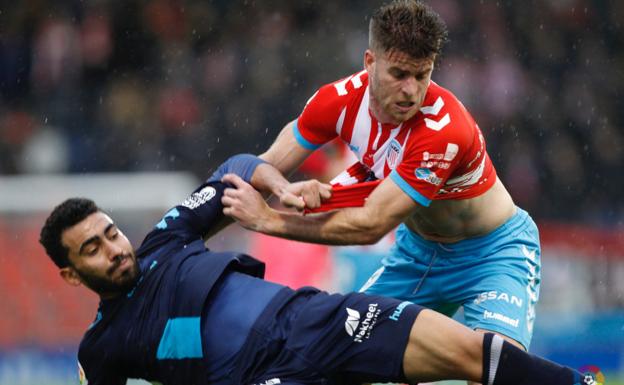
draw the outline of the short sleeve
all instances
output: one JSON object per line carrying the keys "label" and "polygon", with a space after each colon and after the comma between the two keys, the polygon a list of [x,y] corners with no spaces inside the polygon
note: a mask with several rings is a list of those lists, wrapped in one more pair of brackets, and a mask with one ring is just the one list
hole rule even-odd
{"label": "short sleeve", "polygon": [[339,96],[335,87],[331,84],[322,87],[310,98],[302,113],[296,121],[293,128],[295,137],[300,145],[305,148],[310,150],[314,150],[338,136],[336,129],[337,122],[344,107],[344,101],[339,100]]}
{"label": "short sleeve", "polygon": [[404,152],[403,158],[399,165],[390,174],[390,178],[407,194],[415,201],[423,206],[427,207],[436,196],[438,192],[456,170],[464,166],[465,156],[473,141],[472,137],[474,132],[461,114],[455,115],[451,113],[442,116],[447,116],[449,121],[448,126],[438,130],[439,126],[423,127],[415,137],[411,137]]}

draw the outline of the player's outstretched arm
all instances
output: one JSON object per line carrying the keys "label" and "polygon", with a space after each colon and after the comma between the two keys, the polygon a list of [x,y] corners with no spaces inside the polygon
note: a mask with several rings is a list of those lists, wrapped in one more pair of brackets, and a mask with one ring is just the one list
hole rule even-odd
{"label": "player's outstretched arm", "polygon": [[426,309],[420,312],[413,325],[404,355],[403,363],[404,373],[411,382],[424,382],[455,378],[473,381],[486,385],[585,385],[584,379],[574,370],[527,353],[492,333],[483,334],[476,332],[453,320],[434,311]]}
{"label": "player's outstretched arm", "polygon": [[227,183],[234,185],[235,189],[226,189],[222,201],[225,207],[224,213],[234,218],[244,227],[271,235],[308,242],[328,244],[368,244],[376,242],[402,221],[414,210],[419,206],[390,179],[384,180],[372,193],[363,207],[351,208],[314,215],[303,216],[296,214],[276,211],[269,208],[251,186],[235,175],[226,175],[222,180]]}

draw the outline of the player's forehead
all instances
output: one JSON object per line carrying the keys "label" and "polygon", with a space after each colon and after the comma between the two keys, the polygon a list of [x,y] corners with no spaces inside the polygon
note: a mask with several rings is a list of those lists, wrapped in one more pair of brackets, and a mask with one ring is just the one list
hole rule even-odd
{"label": "player's forehead", "polygon": [[91,214],[81,221],[65,230],[62,235],[62,243],[71,250],[77,250],[81,246],[83,242],[91,238],[91,237],[103,234],[110,225],[114,225],[113,220],[106,214],[100,211]]}
{"label": "player's forehead", "polygon": [[419,72],[427,71],[433,68],[435,58],[415,58],[404,52],[394,49],[382,52],[380,57],[388,67],[395,67],[406,71]]}

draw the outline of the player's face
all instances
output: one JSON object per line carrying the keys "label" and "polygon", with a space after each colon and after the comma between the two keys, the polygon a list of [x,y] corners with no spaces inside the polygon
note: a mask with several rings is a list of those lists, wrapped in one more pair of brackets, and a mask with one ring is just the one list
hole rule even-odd
{"label": "player's face", "polygon": [[389,123],[398,124],[412,118],[419,110],[422,104],[431,80],[431,76],[434,66],[434,58],[416,59],[400,51],[392,50],[385,52],[375,52],[370,49],[366,51],[364,60],[366,69],[369,75],[370,99],[370,109],[377,119],[383,123]]}
{"label": "player's face", "polygon": [[110,298],[126,292],[134,286],[139,276],[139,268],[134,251],[128,239],[115,225],[109,216],[101,212],[97,212],[90,215],[80,222],[64,231],[61,240],[63,244],[69,251],[68,256],[71,266],[61,269],[61,276],[69,283],[76,286],[83,284],[97,293],[103,298]]}

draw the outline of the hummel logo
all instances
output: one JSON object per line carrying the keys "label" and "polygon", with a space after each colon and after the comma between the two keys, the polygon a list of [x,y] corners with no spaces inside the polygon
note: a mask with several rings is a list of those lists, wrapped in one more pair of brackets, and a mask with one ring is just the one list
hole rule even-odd
{"label": "hummel logo", "polygon": [[354,332],[357,330],[360,320],[360,314],[358,311],[348,308],[346,308],[348,315],[347,319],[345,323],[345,329],[347,333],[349,336],[353,336]]}
{"label": "hummel logo", "polygon": [[438,121],[431,119],[425,118],[424,120],[427,127],[435,131],[439,131],[441,130],[451,122],[450,114],[448,113],[445,115]]}
{"label": "hummel logo", "polygon": [[423,114],[434,115],[438,115],[440,111],[444,105],[444,101],[440,95],[436,100],[433,106],[425,106],[420,108],[420,110]]}

